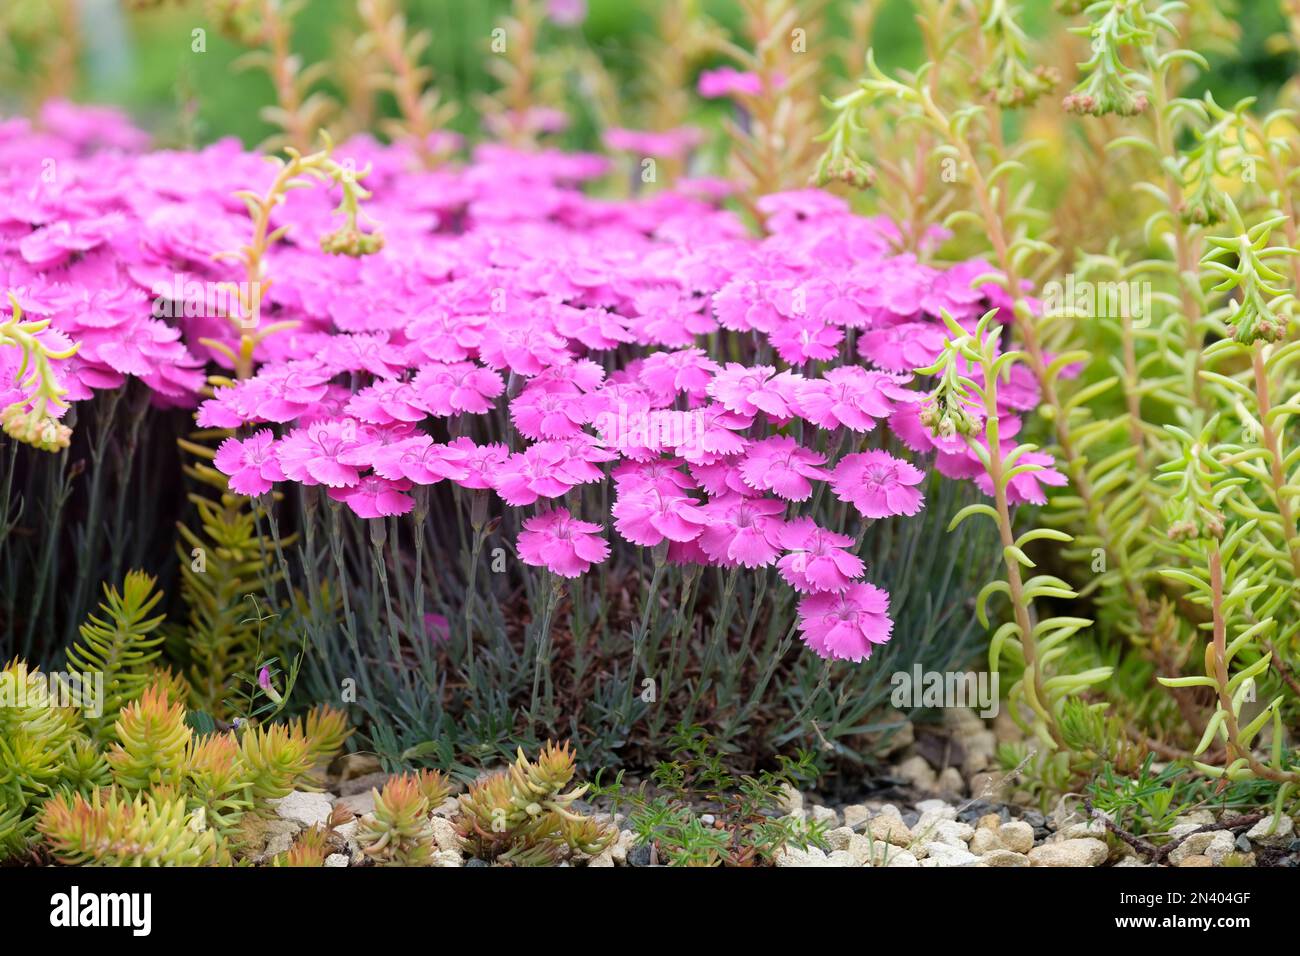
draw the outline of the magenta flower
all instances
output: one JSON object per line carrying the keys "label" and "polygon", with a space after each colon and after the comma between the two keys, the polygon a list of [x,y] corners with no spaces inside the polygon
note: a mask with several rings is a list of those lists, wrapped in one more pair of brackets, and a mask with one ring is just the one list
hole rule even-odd
{"label": "magenta flower", "polygon": [[309,485],[322,484],[332,488],[355,486],[360,481],[360,468],[342,462],[340,457],[357,446],[357,422],[346,420],[323,420],[293,431],[279,442],[277,452],[279,463],[286,478]]}
{"label": "magenta flower", "polygon": [[448,443],[442,455],[449,471],[448,477],[461,487],[472,490],[484,490],[493,488],[496,475],[510,456],[507,446],[500,443],[477,445],[469,438],[460,438]]}
{"label": "magenta flower", "polygon": [[780,533],[780,544],[788,553],[778,561],[777,565],[782,578],[799,592],[844,591],[864,572],[863,562],[848,550],[854,545],[854,539],[849,536],[835,533],[817,526],[813,519],[804,517],[787,523]]}
{"label": "magenta flower", "polygon": [[446,445],[434,443],[431,436],[420,434],[375,449],[370,458],[373,469],[377,475],[393,481],[404,479],[418,485],[431,485],[448,478],[464,477],[468,471],[462,466],[463,453],[458,456]]}
{"label": "magenta flower", "polygon": [[792,408],[795,392],[803,378],[791,372],[777,373],[774,368],[766,366],[747,367],[736,363],[729,363],[715,377],[708,387],[708,393],[731,412],[752,417],[761,411],[776,419],[790,419],[793,415]]}
{"label": "magenta flower", "polygon": [[693,461],[688,465],[691,475],[702,489],[713,497],[719,497],[729,494],[736,494],[744,496],[757,496],[759,493],[745,482],[740,465],[742,455],[734,455],[707,461]]}
{"label": "magenta flower", "polygon": [[785,510],[784,504],[773,499],[744,498],[735,494],[709,500],[702,509],[707,522],[699,537],[699,546],[712,560],[726,566],[741,565],[748,568],[755,568],[769,565],[776,561],[780,550],[780,536],[784,523],[781,518]]}
{"label": "magenta flower", "polygon": [[922,507],[923,495],[915,486],[923,480],[924,474],[917,468],[880,450],[871,451],[845,456],[836,466],[831,477],[831,487],[838,499],[851,503],[866,518],[881,518],[893,515],[914,515]]}
{"label": "magenta flower", "polygon": [[618,127],[608,128],[604,134],[604,143],[612,150],[630,153],[641,156],[677,159],[683,157],[702,141],[703,133],[698,127],[686,126],[660,132],[632,130]]}
{"label": "magenta flower", "polygon": [[680,470],[681,460],[662,458],[647,462],[627,461],[615,467],[611,474],[617,491],[620,496],[642,492],[655,491],[676,494],[695,489],[696,485],[692,478]]}
{"label": "magenta flower", "polygon": [[389,380],[378,382],[357,392],[345,407],[346,414],[364,422],[375,424],[386,424],[396,422],[417,423],[429,415],[429,408],[425,405],[419,392],[412,382]]}
{"label": "magenta flower", "polygon": [[435,314],[423,317],[407,325],[404,333],[411,344],[406,348],[407,361],[414,365],[426,360],[441,362],[458,362],[467,358],[482,342],[482,330],[487,321],[485,317],[451,314],[440,310]]}
{"label": "magenta flower", "polygon": [[745,484],[758,491],[769,491],[786,500],[806,501],[812,493],[811,479],[824,480],[828,475],[820,466],[826,458],[818,452],[799,446],[794,438],[777,435],[750,446],[740,469]]}
{"label": "magenta flower", "polygon": [[532,440],[566,438],[580,434],[587,419],[581,397],[576,389],[563,391],[540,386],[534,381],[516,398],[510,403],[511,417],[518,432]]}
{"label": "magenta flower", "polygon": [[678,454],[688,461],[694,463],[714,460],[719,457],[739,454],[749,445],[748,440],[738,433],[750,427],[752,418],[728,412],[722,405],[712,404],[692,411],[685,420],[690,425],[681,429],[682,441],[676,447]]}
{"label": "magenta flower", "polygon": [[869,659],[875,645],[886,643],[891,635],[893,621],[888,616],[889,595],[885,591],[868,583],[854,583],[841,592],[828,591],[809,594],[800,601],[798,608],[800,637],[813,651],[823,658],[858,662]]}
{"label": "magenta flower", "polygon": [[[1016,465],[1037,465],[1042,467],[1037,470],[1018,473],[1010,481],[1007,488],[1007,499],[1012,503],[1046,504],[1047,496],[1043,486],[1064,487],[1068,485],[1068,477],[1054,467],[1056,463],[1052,455],[1042,452],[1026,452],[1017,459]],[[975,479],[977,485],[986,495],[993,496],[992,482],[982,465]],[[1001,453],[1006,456],[1012,449],[1015,443],[1005,442]]]}
{"label": "magenta flower", "polygon": [[839,345],[844,337],[843,329],[804,317],[803,318],[783,321],[768,336],[770,342],[782,360],[792,365],[799,365],[813,360],[826,361],[836,358],[839,352]]}
{"label": "magenta flower", "polygon": [[782,315],[776,307],[770,284],[742,278],[729,281],[713,296],[713,308],[720,325],[734,331],[749,331],[754,330],[769,332],[777,327],[782,320]]}
{"label": "magenta flower", "polygon": [[572,27],[581,24],[587,15],[587,0],[546,0],[546,13],[550,20],[560,26]]}
{"label": "magenta flower", "polygon": [[706,98],[716,98],[742,96],[757,97],[763,93],[762,77],[755,73],[738,71],[731,67],[721,67],[713,70],[705,70],[699,75],[697,87],[700,96]]}
{"label": "magenta flower", "polygon": [[563,364],[571,360],[565,340],[554,332],[533,325],[523,320],[488,324],[484,329],[480,357],[488,366],[498,369],[508,369],[523,376],[535,376],[549,366]]}
{"label": "magenta flower", "polygon": [[944,328],[930,323],[910,322],[867,331],[858,341],[859,354],[880,368],[888,371],[911,373],[914,369],[931,365],[942,352],[945,335]]}
{"label": "magenta flower", "polygon": [[420,403],[436,416],[445,417],[461,413],[482,414],[491,410],[495,400],[504,390],[504,383],[499,373],[479,366],[471,362],[425,364],[420,367],[412,382],[419,395]]}
{"label": "magenta flower", "polygon": [[664,396],[675,396],[679,393],[684,393],[694,399],[700,400],[706,395],[709,382],[721,368],[702,349],[690,348],[674,351],[653,352],[641,365],[640,380],[650,388]]}
{"label": "magenta flower", "polygon": [[558,498],[567,493],[577,482],[567,481],[560,468],[564,456],[562,450],[549,443],[538,443],[527,448],[524,452],[511,455],[498,467],[492,478],[492,486],[499,496],[510,505],[518,506],[532,504],[540,498]]}
{"label": "magenta flower", "polygon": [[410,495],[404,494],[411,486],[409,481],[393,481],[372,475],[360,479],[355,486],[343,488],[331,488],[328,493],[332,499],[345,503],[360,518],[376,518],[406,514],[412,509],[414,502]]}
{"label": "magenta flower", "polygon": [[701,510],[697,501],[685,495],[646,489],[619,496],[611,510],[617,531],[631,543],[649,547],[657,545],[663,541],[686,542],[697,538],[709,519]]}
{"label": "magenta flower", "polygon": [[246,439],[227,438],[218,448],[214,460],[215,468],[230,477],[229,488],[239,494],[254,496],[268,493],[276,481],[285,480],[285,475],[275,455],[273,434],[268,428],[254,433]]}
{"label": "magenta flower", "polygon": [[609,544],[597,534],[602,530],[601,525],[574,519],[566,508],[557,508],[525,520],[517,544],[517,552],[524,563],[534,566],[544,567],[561,576],[573,578],[587,571],[592,564],[603,562],[609,556]]}
{"label": "magenta flower", "polygon": [[873,430],[877,419],[889,418],[898,403],[915,402],[919,394],[903,387],[901,383],[908,380],[854,366],[842,366],[828,370],[822,379],[807,379],[801,382],[796,393],[797,410],[801,417],[820,428],[831,429],[842,426],[858,433]]}

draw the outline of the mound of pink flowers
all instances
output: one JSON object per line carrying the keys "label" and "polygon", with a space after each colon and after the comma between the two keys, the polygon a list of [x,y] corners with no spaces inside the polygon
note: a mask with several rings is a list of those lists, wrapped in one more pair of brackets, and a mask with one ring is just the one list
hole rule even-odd
{"label": "mound of pink flowers", "polygon": [[[516,551],[523,562],[572,578],[608,559],[614,535],[670,561],[752,569],[772,566],[801,596],[798,619],[804,642],[825,658],[862,660],[891,635],[888,600],[854,552],[866,521],[903,520],[923,509],[926,472],[988,483],[965,439],[934,437],[918,418],[926,389],[911,372],[936,360],[944,342],[943,309],[968,326],[990,307],[1011,315],[997,286],[971,287],[987,264],[969,261],[939,270],[894,252],[892,224],[854,215],[840,198],[810,189],[764,197],[761,237],[726,205],[726,183],[690,179],[645,198],[613,201],[598,194],[608,161],[598,156],[479,147],[467,164],[418,172],[409,152],[362,139],[339,146],[335,157],[370,166],[366,212],[385,239],[383,251],[357,260],[322,253],[317,238],[333,227],[338,195],[323,187],[294,191],[271,224],[291,226],[269,255],[262,321],[298,323],[259,345],[255,375],[201,396],[205,375],[224,364],[200,339],[233,342],[230,326],[210,300],[219,283],[243,278],[231,262],[213,257],[249,241],[250,221],[236,190],[264,190],[274,172],[265,159],[227,140],[198,152],[144,151],[143,137],[114,114],[57,107],[36,126],[17,120],[0,125],[0,279],[30,317],[51,319],[49,334],[81,344],[76,355],[56,366],[74,401],[140,378],[160,403],[195,405],[199,426],[234,430],[214,462],[238,493],[259,496],[288,481],[319,486],[365,520],[408,513],[417,488],[448,482],[525,511]],[[1038,398],[1031,377],[1018,370],[1002,388],[1002,435],[1012,437]],[[575,488],[609,482],[609,514],[576,512]],[[1044,501],[1041,485],[1065,481],[1051,468],[1015,479],[1015,500]],[[0,403],[13,402],[14,355],[0,347]],[[811,513],[848,515],[843,527],[821,527]]]}

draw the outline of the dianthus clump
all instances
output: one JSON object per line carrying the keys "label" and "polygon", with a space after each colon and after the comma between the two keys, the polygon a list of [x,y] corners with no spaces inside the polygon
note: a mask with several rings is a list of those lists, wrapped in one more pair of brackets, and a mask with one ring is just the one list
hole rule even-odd
{"label": "dianthus clump", "polygon": [[[411,143],[360,138],[272,164],[229,140],[192,152],[71,155],[62,161],[59,208],[15,207],[32,231],[0,258],[41,322],[8,321],[0,361],[22,387],[6,394],[5,430],[47,448],[67,444],[63,405],[139,378],[159,404],[196,404],[198,428],[230,431],[212,459],[233,494],[271,498],[299,484],[384,537],[394,518],[425,515],[436,485],[470,498],[474,530],[515,529],[518,562],[570,580],[598,571],[618,551],[653,549],[655,563],[741,571],[771,568],[808,603],[799,634],[819,656],[861,660],[889,636],[888,599],[858,555],[864,522],[904,520],[921,512],[933,472],[986,489],[978,450],[959,440],[977,420],[958,403],[936,409],[913,370],[934,363],[945,347],[944,313],[971,328],[987,310],[1014,322],[1009,297],[978,259],[941,269],[897,252],[895,224],[854,214],[845,200],[812,188],[758,197],[761,235],[725,205],[726,184],[687,180],[639,199],[598,198],[583,187],[611,167],[602,156],[481,145],[464,166],[412,164]],[[1036,383],[1014,376],[997,413],[1002,435],[1014,435],[1037,399]],[[29,181],[55,146],[46,138],[3,154],[17,181]],[[1046,467],[1016,476],[1007,492],[1013,501],[1037,501],[1061,475]],[[706,78],[709,92],[742,99],[756,95],[752,77],[732,71]],[[207,365],[226,371],[204,386]]]}

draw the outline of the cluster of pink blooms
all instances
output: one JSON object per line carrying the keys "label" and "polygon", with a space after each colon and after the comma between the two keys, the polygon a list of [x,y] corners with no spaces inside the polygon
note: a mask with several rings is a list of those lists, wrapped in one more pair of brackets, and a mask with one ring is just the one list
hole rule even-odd
{"label": "cluster of pink blooms", "polygon": [[[39,130],[14,121],[0,127],[0,283],[82,349],[60,369],[76,399],[139,377],[162,403],[196,403],[199,426],[235,430],[214,460],[237,493],[259,496],[283,481],[316,486],[364,519],[406,514],[418,488],[446,481],[527,510],[516,550],[522,561],[571,578],[608,559],[607,516],[580,513],[578,488],[610,482],[612,532],[673,562],[751,569],[771,567],[799,594],[802,639],[822,657],[862,661],[891,634],[887,593],[866,581],[854,534],[865,522],[917,514],[927,470],[988,485],[978,459],[961,437],[937,438],[919,421],[925,387],[911,371],[936,360],[944,345],[941,310],[970,326],[989,307],[1011,314],[1000,288],[972,283],[989,268],[979,261],[939,269],[895,253],[893,225],[853,214],[844,201],[821,191],[799,190],[760,199],[766,233],[758,238],[725,204],[725,183],[688,179],[641,199],[613,201],[583,187],[607,174],[610,163],[599,156],[481,146],[466,165],[418,172],[409,153],[362,138],[337,147],[336,156],[369,167],[367,213],[385,235],[383,251],[360,259],[326,256],[316,240],[331,228],[338,198],[323,187],[292,192],[272,223],[292,227],[268,255],[263,321],[298,323],[258,345],[256,374],[199,399],[204,367],[226,363],[202,338],[233,343],[233,331],[208,300],[220,281],[240,278],[217,254],[246,242],[250,223],[235,190],[264,188],[273,172],[264,159],[226,141],[197,152],[141,152],[137,134],[110,115],[50,116]],[[1033,378],[1019,370],[1001,388],[1001,434],[1009,440],[1038,398]],[[1044,485],[1065,482],[1046,456],[1029,456],[1047,468],[1015,478],[1012,499],[1041,503]],[[800,513],[828,495],[854,520],[831,529]],[[159,288],[173,307],[158,317]]]}

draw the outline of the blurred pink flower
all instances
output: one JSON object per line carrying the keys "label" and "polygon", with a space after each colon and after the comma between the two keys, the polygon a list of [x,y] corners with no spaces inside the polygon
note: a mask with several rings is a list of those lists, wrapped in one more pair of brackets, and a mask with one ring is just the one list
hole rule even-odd
{"label": "blurred pink flower", "polygon": [[762,77],[755,73],[738,71],[732,67],[725,66],[716,69],[702,71],[698,78],[697,89],[700,96],[706,98],[715,98],[739,96],[748,96],[757,97],[763,93]]}

